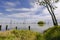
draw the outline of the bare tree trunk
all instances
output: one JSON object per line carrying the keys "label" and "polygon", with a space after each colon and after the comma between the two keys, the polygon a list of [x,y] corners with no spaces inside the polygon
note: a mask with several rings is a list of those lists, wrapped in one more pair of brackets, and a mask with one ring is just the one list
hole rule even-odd
{"label": "bare tree trunk", "polygon": [[48,1],[44,0],[46,4],[46,6],[52,18],[53,24],[54,26],[58,26],[58,23],[54,13],[52,9],[52,5],[50,5],[50,3]]}
{"label": "bare tree trunk", "polygon": [[54,22],[54,26],[58,26],[58,23],[55,15],[53,11],[51,5],[50,7],[51,11],[53,16],[52,15]]}
{"label": "bare tree trunk", "polygon": [[54,13],[50,4],[45,1],[46,2],[46,6],[52,18],[53,24],[54,26],[58,26],[58,23]]}

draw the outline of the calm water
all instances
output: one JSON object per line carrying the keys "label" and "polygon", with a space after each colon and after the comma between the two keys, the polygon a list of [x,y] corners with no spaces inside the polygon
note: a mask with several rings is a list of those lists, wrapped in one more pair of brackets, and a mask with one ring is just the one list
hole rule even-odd
{"label": "calm water", "polygon": [[31,27],[29,28],[33,31],[42,32],[47,29],[53,26],[52,24],[46,24],[43,26],[39,26],[38,24],[0,24],[1,25],[2,25],[2,26],[1,30],[4,31],[6,30],[6,25],[8,25],[8,29],[10,30],[11,29],[15,29],[16,25],[19,30],[23,29],[24,30],[28,30],[29,25]]}

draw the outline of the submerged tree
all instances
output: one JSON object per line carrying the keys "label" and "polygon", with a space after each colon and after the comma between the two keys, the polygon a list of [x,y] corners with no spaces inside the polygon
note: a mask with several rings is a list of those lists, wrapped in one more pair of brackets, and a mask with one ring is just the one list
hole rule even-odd
{"label": "submerged tree", "polygon": [[38,5],[42,5],[46,7],[52,18],[53,24],[54,26],[58,26],[58,23],[54,13],[54,9],[57,8],[57,7],[52,4],[59,2],[58,1],[60,0],[35,0],[40,4]]}

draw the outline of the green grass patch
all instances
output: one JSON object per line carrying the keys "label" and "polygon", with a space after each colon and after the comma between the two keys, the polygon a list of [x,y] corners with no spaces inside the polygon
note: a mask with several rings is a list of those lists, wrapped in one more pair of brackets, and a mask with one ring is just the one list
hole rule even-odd
{"label": "green grass patch", "polygon": [[60,40],[60,26],[56,26],[51,28],[50,28],[44,32],[44,36],[45,40]]}

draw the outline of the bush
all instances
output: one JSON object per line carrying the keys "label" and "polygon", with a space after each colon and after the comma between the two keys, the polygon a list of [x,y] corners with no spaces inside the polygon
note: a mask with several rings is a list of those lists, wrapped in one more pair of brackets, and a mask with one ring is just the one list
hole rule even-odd
{"label": "bush", "polygon": [[37,24],[40,26],[44,26],[45,22],[43,21],[39,21]]}
{"label": "bush", "polygon": [[45,31],[44,36],[45,40],[60,40],[60,26],[54,26],[56,27],[49,28],[49,29]]}
{"label": "bush", "polygon": [[42,35],[40,33],[34,32],[27,30],[12,30],[10,31],[0,32],[0,40],[42,40]]}

